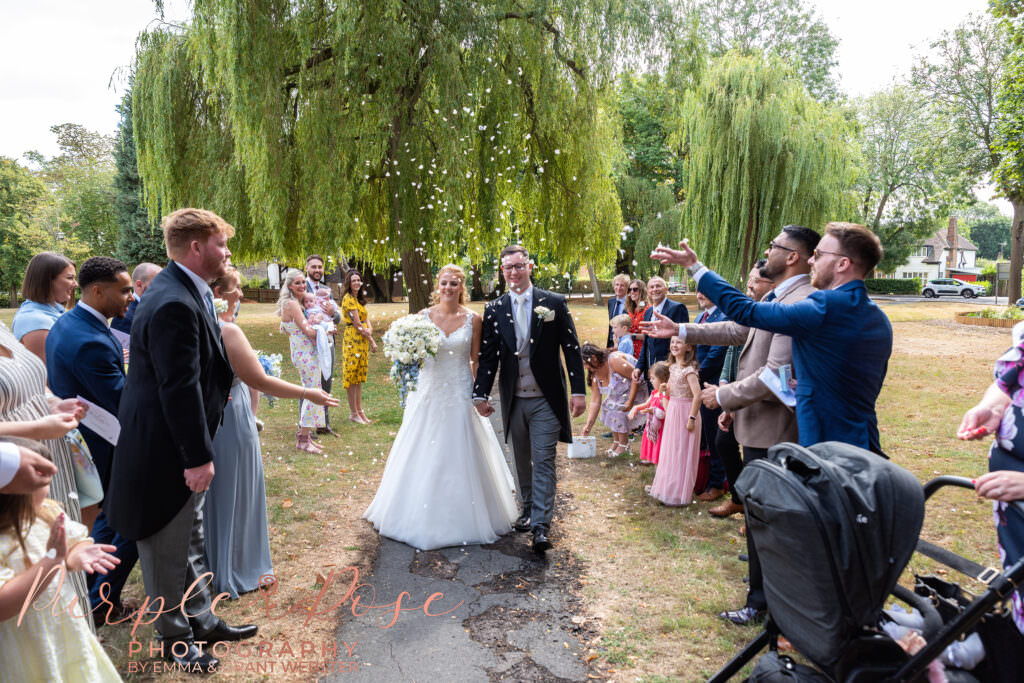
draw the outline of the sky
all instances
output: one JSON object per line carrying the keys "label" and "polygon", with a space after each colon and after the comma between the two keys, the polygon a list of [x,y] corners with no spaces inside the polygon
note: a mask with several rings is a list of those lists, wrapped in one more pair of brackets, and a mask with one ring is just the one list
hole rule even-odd
{"label": "sky", "polygon": [[[136,36],[157,20],[152,0],[0,0],[4,20],[0,26],[0,123],[0,155],[19,158],[28,150],[37,150],[50,157],[59,152],[49,126],[69,122],[77,123],[99,132],[114,133],[119,119],[115,109],[125,90],[123,75],[132,61]],[[915,49],[924,50],[930,39],[953,27],[970,12],[985,12],[986,0],[815,0],[809,3],[839,39],[838,66],[842,89],[853,97],[883,88],[897,76],[908,74]],[[186,0],[165,1],[167,20],[179,20],[189,15]]]}

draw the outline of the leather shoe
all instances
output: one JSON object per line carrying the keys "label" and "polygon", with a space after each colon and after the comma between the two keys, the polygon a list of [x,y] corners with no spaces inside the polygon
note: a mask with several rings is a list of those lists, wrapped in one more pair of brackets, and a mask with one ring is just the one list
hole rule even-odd
{"label": "leather shoe", "polygon": [[720,488],[709,488],[704,492],[695,497],[702,502],[709,502],[714,501],[720,498],[724,495],[724,490]]}
{"label": "leather shoe", "polygon": [[709,514],[717,518],[725,518],[737,513],[743,512],[744,506],[731,500],[730,500],[720,505],[707,510]]}
{"label": "leather shoe", "polygon": [[319,427],[314,431],[319,435],[329,435],[338,438],[341,436],[330,427]]}
{"label": "leather shoe", "polygon": [[538,527],[533,529],[532,549],[535,553],[542,554],[552,547],[551,541],[547,538],[547,530],[542,527]]}
{"label": "leather shoe", "polygon": [[[176,665],[182,671],[189,673],[211,674],[217,672],[220,663],[218,659],[209,654],[205,647],[202,652],[194,643],[186,641],[163,641],[163,659]],[[189,648],[180,656],[171,651],[175,649],[181,653],[182,647],[174,648],[175,643],[187,642]]]}
{"label": "leather shoe", "polygon": [[253,624],[238,626],[231,626],[222,620],[219,620],[216,626],[207,632],[200,634],[194,634],[195,641],[203,641],[210,644],[218,642],[244,640],[255,636],[258,630],[258,626]]}
{"label": "leather shoe", "polygon": [[738,610],[722,612],[718,615],[722,619],[741,626],[755,624],[762,622],[765,618],[766,614],[766,610],[759,610],[746,606]]}
{"label": "leather shoe", "polygon": [[513,523],[513,529],[518,532],[527,532],[531,530],[530,517],[530,510],[523,509],[522,513]]}

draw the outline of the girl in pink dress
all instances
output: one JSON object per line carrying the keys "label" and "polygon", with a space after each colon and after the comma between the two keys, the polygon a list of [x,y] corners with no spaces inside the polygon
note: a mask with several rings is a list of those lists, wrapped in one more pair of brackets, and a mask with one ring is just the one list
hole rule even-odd
{"label": "girl in pink dress", "polygon": [[700,388],[697,373],[696,348],[673,336],[670,343],[668,394],[670,398],[662,431],[658,467],[648,493],[666,505],[687,505],[691,502],[698,467],[701,429],[699,412],[700,402]]}
{"label": "girl in pink dress", "polygon": [[649,374],[654,391],[647,402],[634,406],[630,411],[628,419],[633,420],[638,413],[647,414],[648,416],[641,442],[640,460],[642,464],[657,464],[659,460],[659,454],[661,443],[661,439],[669,398],[663,391],[667,389],[667,382],[669,378],[669,366],[664,362],[657,362],[651,368]]}

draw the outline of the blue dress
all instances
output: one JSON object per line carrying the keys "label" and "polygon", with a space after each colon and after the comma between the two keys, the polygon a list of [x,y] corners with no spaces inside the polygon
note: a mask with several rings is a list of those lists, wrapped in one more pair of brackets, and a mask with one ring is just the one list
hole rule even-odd
{"label": "blue dress", "polygon": [[224,414],[224,419],[214,438],[214,465],[215,473],[205,499],[203,518],[207,566],[214,574],[212,586],[214,593],[228,592],[233,599],[260,586],[260,577],[273,573],[269,543],[264,475],[259,438],[251,408],[249,387],[236,378]]}
{"label": "blue dress", "polygon": [[11,331],[19,342],[25,334],[38,330],[49,330],[60,316],[64,314],[65,309],[62,305],[54,303],[40,303],[26,299],[19,307],[12,321]]}

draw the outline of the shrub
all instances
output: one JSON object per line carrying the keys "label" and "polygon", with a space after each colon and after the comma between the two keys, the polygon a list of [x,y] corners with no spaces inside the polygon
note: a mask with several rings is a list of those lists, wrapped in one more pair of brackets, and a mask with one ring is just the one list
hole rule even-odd
{"label": "shrub", "polygon": [[888,279],[874,278],[865,280],[865,285],[869,293],[878,294],[920,294],[921,290],[921,284],[919,280],[915,278],[905,279]]}
{"label": "shrub", "polygon": [[999,319],[1024,320],[1024,310],[1014,306],[1003,309],[986,308],[976,313],[970,313],[969,316],[990,319]]}

